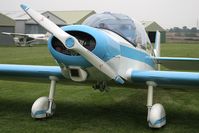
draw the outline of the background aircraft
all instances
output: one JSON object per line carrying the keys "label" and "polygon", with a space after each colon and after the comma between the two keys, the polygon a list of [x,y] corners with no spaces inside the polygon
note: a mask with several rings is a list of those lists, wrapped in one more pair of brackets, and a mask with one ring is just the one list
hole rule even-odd
{"label": "background aircraft", "polygon": [[157,86],[171,87],[179,87],[184,86],[195,87],[199,87],[199,73],[195,72],[160,71],[158,63],[171,68],[175,65],[181,64],[181,69],[189,68],[194,65],[196,70],[198,70],[199,62],[199,58],[182,58],[160,57],[160,33],[157,31],[155,46],[153,47],[150,42],[143,26],[137,22],[124,15],[107,13],[94,15],[88,18],[84,23],[84,25],[71,25],[60,28],[43,16],[25,5],[21,5],[22,9],[34,19],[38,23],[46,29],[52,34],[48,41],[48,48],[51,54],[58,64],[60,66],[44,66],[22,65],[0,64],[0,73],[1,79],[12,79],[16,77],[18,78],[33,78],[38,80],[50,78],[51,82],[50,88],[49,97],[39,97],[34,103],[32,107],[32,118],[45,118],[53,115],[55,108],[54,98],[56,83],[58,80],[66,82],[70,80],[77,82],[90,82],[97,81],[92,87],[102,91],[107,89],[106,82],[112,80],[119,84],[140,84],[148,87],[147,106],[148,111],[147,120],[150,127],[155,128],[160,128],[166,124],[166,116],[164,108],[161,104],[153,104],[153,88]]}
{"label": "background aircraft", "polygon": [[14,41],[17,47],[18,46],[32,46],[32,43],[38,41],[47,41],[50,35],[49,33],[43,34],[30,34],[14,33],[2,32],[2,34],[12,36]]}

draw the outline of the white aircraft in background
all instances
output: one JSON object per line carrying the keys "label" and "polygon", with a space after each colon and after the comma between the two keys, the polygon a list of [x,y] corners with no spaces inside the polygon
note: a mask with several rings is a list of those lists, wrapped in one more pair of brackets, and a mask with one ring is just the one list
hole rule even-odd
{"label": "white aircraft in background", "polygon": [[46,41],[46,43],[48,39],[51,35],[47,32],[46,34],[30,34],[14,33],[2,32],[3,35],[7,35],[12,36],[14,41],[17,47],[18,46],[32,46],[32,43],[38,41]]}
{"label": "white aircraft in background", "polygon": [[60,28],[52,22],[42,15],[27,6],[22,4],[21,6],[23,10],[39,24],[52,34],[48,41],[48,48],[51,54],[59,66],[46,66],[28,65],[0,64],[0,79],[8,80],[13,79],[17,80],[21,78],[26,80],[31,79],[37,79],[40,83],[42,79],[50,79],[51,81],[50,89],[48,97],[40,97],[32,104],[31,114],[33,118],[45,118],[53,115],[55,108],[54,98],[56,82],[60,80],[64,82],[71,80],[75,82],[97,82],[93,86],[94,89],[98,89],[102,91],[107,89],[106,81],[107,82],[112,80],[119,84],[136,84],[148,87],[147,106],[148,111],[147,120],[148,123],[151,128],[160,128],[166,124],[166,114],[164,108],[161,104],[153,104],[153,88],[158,86],[162,87],[178,87],[185,86],[198,88],[199,84],[199,73],[197,72],[159,71],[159,64],[163,65],[169,68],[193,69],[199,71],[199,58],[184,58],[160,57],[160,33],[156,32],[156,39],[154,49],[150,42],[143,26],[139,23],[122,14],[112,14],[110,13],[96,14],[88,18],[83,25],[71,25]]}

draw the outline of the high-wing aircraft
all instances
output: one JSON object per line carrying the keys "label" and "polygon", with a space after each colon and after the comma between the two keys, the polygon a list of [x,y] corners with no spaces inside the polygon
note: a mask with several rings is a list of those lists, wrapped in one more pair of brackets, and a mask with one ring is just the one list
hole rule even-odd
{"label": "high-wing aircraft", "polygon": [[182,58],[160,57],[160,34],[157,30],[154,48],[150,42],[143,26],[138,22],[124,15],[109,13],[96,14],[90,17],[81,25],[71,25],[60,28],[45,17],[27,6],[22,4],[21,6],[23,10],[39,24],[53,35],[48,40],[48,48],[52,56],[56,61],[59,66],[45,66],[23,65],[1,64],[0,67],[0,79],[11,79],[14,77],[21,78],[47,79],[48,77],[51,81],[50,89],[48,97],[40,97],[32,105],[31,114],[33,118],[45,118],[53,115],[55,110],[54,95],[57,81],[60,80],[67,82],[67,80],[71,80],[75,82],[96,81],[92,88],[102,90],[100,91],[106,90],[106,82],[110,81],[114,81],[119,84],[138,84],[143,85],[148,88],[147,105],[148,112],[147,121],[150,127],[155,128],[160,128],[166,124],[166,114],[164,108],[161,104],[153,104],[153,91],[154,87],[179,87],[183,86],[194,87],[199,87],[199,72],[193,72],[165,71],[160,71],[159,63],[160,64],[170,68],[177,68],[177,64],[182,69],[189,68],[191,69],[195,67],[197,71],[199,67],[199,58]]}
{"label": "high-wing aircraft", "polygon": [[32,46],[32,43],[38,41],[46,41],[46,43],[50,35],[49,33],[43,34],[28,34],[16,33],[2,32],[2,34],[12,36],[14,41],[17,47],[18,46],[25,46],[29,45],[27,46]]}

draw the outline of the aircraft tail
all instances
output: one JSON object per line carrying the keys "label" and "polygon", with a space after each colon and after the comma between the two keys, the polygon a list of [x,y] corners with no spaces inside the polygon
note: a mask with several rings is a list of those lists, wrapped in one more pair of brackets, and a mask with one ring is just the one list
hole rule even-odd
{"label": "aircraft tail", "polygon": [[154,48],[154,52],[156,57],[160,57],[160,32],[158,31],[156,31],[156,35]]}

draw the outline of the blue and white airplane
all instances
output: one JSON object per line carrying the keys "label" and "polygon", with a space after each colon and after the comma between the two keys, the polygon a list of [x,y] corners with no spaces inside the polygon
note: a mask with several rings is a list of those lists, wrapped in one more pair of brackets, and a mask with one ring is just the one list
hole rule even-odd
{"label": "blue and white airplane", "polygon": [[199,87],[199,72],[160,71],[159,64],[172,68],[177,68],[179,64],[181,69],[189,68],[198,71],[199,67],[199,58],[182,58],[160,57],[160,34],[157,30],[154,49],[150,42],[143,26],[139,23],[122,14],[116,14],[108,13],[96,14],[88,18],[83,25],[71,25],[60,28],[48,19],[26,5],[21,5],[22,9],[39,24],[53,35],[48,40],[48,48],[51,54],[59,66],[45,66],[23,65],[1,64],[0,67],[0,79],[10,79],[14,77],[45,79],[50,78],[51,82],[50,89],[48,97],[41,97],[36,100],[32,106],[32,112],[31,114],[33,118],[44,118],[52,116],[54,113],[55,107],[54,98],[56,82],[60,80],[67,82],[69,79],[76,82],[93,81],[97,81],[92,87],[101,91],[106,90],[106,82],[112,80],[119,84],[140,84],[148,87],[147,105],[148,111],[147,121],[151,128],[160,128],[166,124],[166,114],[164,108],[161,104],[153,104],[153,88],[158,86],[169,87],[179,87],[184,86]]}
{"label": "blue and white airplane", "polygon": [[51,35],[47,32],[46,34],[29,34],[15,33],[3,32],[0,34],[12,36],[15,44],[17,47],[24,46],[32,46],[32,43],[39,41],[46,42],[47,42],[47,41],[50,36]]}

